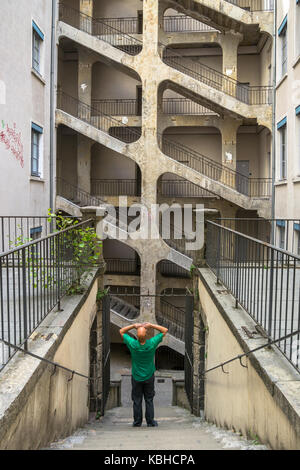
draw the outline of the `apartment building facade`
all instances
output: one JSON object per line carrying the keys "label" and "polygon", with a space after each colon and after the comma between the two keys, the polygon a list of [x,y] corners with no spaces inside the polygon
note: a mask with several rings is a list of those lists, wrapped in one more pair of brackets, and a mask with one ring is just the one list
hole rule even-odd
{"label": "apartment building facade", "polygon": [[[280,219],[299,219],[300,215],[299,197],[300,185],[300,68],[300,4],[297,0],[288,2],[277,2],[276,38],[277,42],[276,75],[276,98],[275,115],[276,143],[275,203],[275,218]],[[300,254],[300,231],[299,220],[292,221],[289,225],[285,220],[277,220],[277,226],[278,238],[282,247],[288,238],[296,253]]]}
{"label": "apartment building facade", "polygon": [[34,0],[14,2],[3,0],[0,7],[1,15],[1,23],[0,34],[1,39],[0,54],[1,58],[0,77],[0,113],[1,117],[0,136],[0,198],[1,216],[37,216],[46,215],[51,203],[53,188],[54,167],[50,169],[51,158],[55,166],[54,151],[51,142],[54,127],[51,117],[51,105],[54,95],[51,85],[51,51],[52,29],[54,18],[52,12],[52,2],[45,0]]}

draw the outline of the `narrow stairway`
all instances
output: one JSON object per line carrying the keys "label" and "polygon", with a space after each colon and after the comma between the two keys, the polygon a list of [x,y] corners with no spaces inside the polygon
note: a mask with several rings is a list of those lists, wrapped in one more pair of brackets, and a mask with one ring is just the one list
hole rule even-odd
{"label": "narrow stairway", "polygon": [[[234,432],[223,430],[206,422],[202,419],[194,416],[186,409],[169,405],[155,408],[156,417],[159,424],[158,427],[148,428],[145,423],[141,428],[132,428],[132,408],[128,406],[111,409],[98,421],[92,419],[83,427],[67,438],[51,444],[50,449],[57,450],[149,450],[157,451],[164,450],[268,450],[265,446],[257,445],[252,441],[248,441]],[[146,455],[140,458],[148,462]]]}

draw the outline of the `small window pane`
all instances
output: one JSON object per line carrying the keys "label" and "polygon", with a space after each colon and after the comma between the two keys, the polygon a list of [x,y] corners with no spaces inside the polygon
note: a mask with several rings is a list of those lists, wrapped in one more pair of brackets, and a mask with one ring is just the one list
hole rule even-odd
{"label": "small window pane", "polygon": [[33,42],[32,61],[33,61],[32,64],[33,68],[38,72],[40,72],[40,53],[41,41],[36,32],[34,30],[33,32]]}
{"label": "small window pane", "polygon": [[32,145],[31,166],[31,174],[34,176],[39,176],[39,164],[40,144],[40,137],[39,133],[34,130],[32,130]]}

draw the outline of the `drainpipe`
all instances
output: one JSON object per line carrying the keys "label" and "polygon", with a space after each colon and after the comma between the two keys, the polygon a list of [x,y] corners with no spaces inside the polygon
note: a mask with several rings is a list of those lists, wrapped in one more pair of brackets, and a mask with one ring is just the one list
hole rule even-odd
{"label": "drainpipe", "polygon": [[50,158],[49,181],[49,198],[50,208],[54,211],[54,125],[55,127],[54,118],[55,89],[55,61],[56,53],[55,55],[56,41],[55,33],[56,17],[56,0],[52,0],[52,15],[51,38],[51,62],[50,85]]}
{"label": "drainpipe", "polygon": [[272,223],[271,238],[270,243],[274,245],[275,239],[275,187],[276,165],[276,110],[276,89],[277,67],[277,0],[274,3],[274,28],[273,51],[273,99],[272,122],[272,190],[271,213]]}
{"label": "drainpipe", "polygon": [[[271,225],[272,229],[271,234],[271,244],[274,245],[275,241],[275,190],[274,182],[275,184],[276,164],[276,122],[275,124],[276,116],[276,79],[277,63],[276,61],[277,51],[277,3],[275,0],[274,5],[274,27],[273,60],[274,67],[273,80],[273,98],[272,121],[272,133],[273,131],[272,140],[272,201],[271,212],[272,220]],[[271,341],[272,330],[273,324],[273,293],[274,271],[274,251],[275,250],[271,249],[270,268],[270,278],[269,301],[269,318],[267,332],[268,330],[268,338],[269,344]]]}

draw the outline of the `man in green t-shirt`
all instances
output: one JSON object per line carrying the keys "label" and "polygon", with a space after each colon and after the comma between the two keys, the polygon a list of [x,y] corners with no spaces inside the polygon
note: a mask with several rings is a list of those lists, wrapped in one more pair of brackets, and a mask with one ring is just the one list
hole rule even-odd
{"label": "man in green t-shirt", "polygon": [[[148,427],[159,425],[154,419],[154,409],[153,400],[155,393],[154,384],[155,362],[154,364],[155,352],[159,344],[168,331],[167,328],[149,323],[141,324],[137,323],[120,329],[120,333],[131,354],[132,364],[132,394],[134,419],[133,426],[138,427],[142,425],[143,416],[142,415],[142,401],[144,395],[146,409],[145,416]],[[159,331],[159,334],[149,339],[146,338],[149,327]],[[135,328],[137,329],[137,339],[131,337],[126,333],[130,330]]]}

